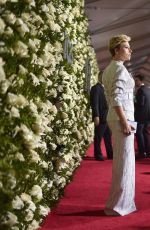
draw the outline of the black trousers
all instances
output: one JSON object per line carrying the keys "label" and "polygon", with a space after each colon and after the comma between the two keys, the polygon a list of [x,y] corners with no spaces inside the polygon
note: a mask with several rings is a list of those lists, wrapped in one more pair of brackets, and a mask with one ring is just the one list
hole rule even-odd
{"label": "black trousers", "polygon": [[144,154],[150,155],[150,123],[148,122],[144,122],[146,123],[138,123],[137,125],[136,140],[137,140],[138,152],[139,155],[144,156]]}
{"label": "black trousers", "polygon": [[108,123],[103,123],[101,124],[97,125],[99,126],[94,126],[94,157],[97,158],[98,158],[98,157],[103,155],[102,153],[101,146],[102,138],[104,138],[104,140],[107,156],[108,158],[112,158],[113,156],[113,151],[111,137],[111,132],[107,124]]}

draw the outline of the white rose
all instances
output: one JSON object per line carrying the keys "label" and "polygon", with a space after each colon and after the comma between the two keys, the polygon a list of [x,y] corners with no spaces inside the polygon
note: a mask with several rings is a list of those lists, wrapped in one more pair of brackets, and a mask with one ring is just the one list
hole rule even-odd
{"label": "white rose", "polygon": [[15,155],[15,159],[16,159],[20,161],[25,161],[24,156],[20,153],[18,151]]}
{"label": "white rose", "polygon": [[83,139],[82,138],[82,135],[81,134],[77,129],[76,134],[79,140]]}
{"label": "white rose", "polygon": [[25,221],[29,222],[29,221],[33,220],[34,214],[31,210],[26,210],[27,214],[25,216]]}
{"label": "white rose", "polygon": [[5,31],[5,34],[9,36],[13,35],[13,31],[11,27],[7,27]]}
{"label": "white rose", "polygon": [[4,33],[5,28],[6,26],[3,20],[2,19],[1,17],[0,19],[0,34]]}
{"label": "white rose", "polygon": [[38,84],[39,86],[40,82],[38,78],[32,73],[30,73],[31,78],[32,76],[33,85],[37,86]]}
{"label": "white rose", "polygon": [[20,114],[18,109],[13,106],[10,111],[10,116],[13,117],[20,117]]}
{"label": "white rose", "polygon": [[54,66],[56,65],[56,63],[54,55],[49,52],[44,52],[46,53],[42,54],[40,58],[42,59],[45,67]]}
{"label": "white rose", "polygon": [[50,3],[48,3],[49,10],[51,13],[55,13],[56,11],[56,9],[53,5],[51,1]]}
{"label": "white rose", "polygon": [[29,226],[28,225],[27,230],[34,230],[38,229],[39,225],[39,223],[35,220],[33,220]]}
{"label": "white rose", "polygon": [[23,193],[22,192],[21,196],[20,196],[23,201],[29,203],[31,200],[31,196],[29,194]]}
{"label": "white rose", "polygon": [[6,3],[8,1],[6,0],[0,0],[0,5],[2,5]]}
{"label": "white rose", "polygon": [[36,52],[36,50],[37,52],[40,45],[41,41],[37,39],[31,40],[33,39],[29,39],[29,41],[28,45],[32,50]]}
{"label": "white rose", "polygon": [[8,182],[11,189],[14,189],[16,186],[16,179],[13,175],[9,174],[8,175]]}
{"label": "white rose", "polygon": [[48,5],[47,7],[44,3],[41,7],[41,10],[44,12],[49,12],[49,10]]}
{"label": "white rose", "polygon": [[24,0],[28,3],[30,4],[28,5],[35,6],[35,0]]}
{"label": "white rose", "polygon": [[14,47],[14,52],[21,57],[28,57],[28,46],[22,42],[20,41],[16,42],[16,43]]}
{"label": "white rose", "polygon": [[52,188],[53,184],[53,181],[50,181],[47,185],[48,188]]}
{"label": "white rose", "polygon": [[16,227],[12,227],[11,230],[19,230],[19,228],[15,226]]}
{"label": "white rose", "polygon": [[11,226],[12,226],[18,223],[18,219],[16,215],[15,215],[11,212],[7,212],[7,214],[4,221],[3,222],[3,223],[8,225]]}
{"label": "white rose", "polygon": [[51,112],[56,115],[58,111],[55,105],[54,105],[48,110]]}
{"label": "white rose", "polygon": [[57,93],[56,89],[51,89],[49,93],[50,96],[57,97]]}
{"label": "white rose", "polygon": [[11,94],[13,93],[8,93],[7,100],[9,104],[13,106],[14,104],[14,106],[23,108],[24,107],[28,104],[28,102],[24,96],[20,94],[19,95]]}
{"label": "white rose", "polygon": [[53,151],[54,150],[57,148],[57,145],[53,143],[50,144]]}
{"label": "white rose", "polygon": [[2,58],[0,58],[0,82],[5,80],[6,78],[6,77],[3,66],[5,63],[4,63]]}
{"label": "white rose", "polygon": [[31,162],[35,162],[36,163],[40,162],[41,159],[40,158],[38,154],[36,154],[38,153],[33,150],[30,150],[31,156]]}
{"label": "white rose", "polygon": [[42,168],[47,169],[48,169],[48,166],[47,162],[43,161],[40,161],[40,164]]}
{"label": "white rose", "polygon": [[11,11],[6,11],[5,16],[4,14],[6,22],[12,24],[14,24],[16,20],[16,15],[10,12]]}
{"label": "white rose", "polygon": [[37,107],[38,106],[34,103],[32,102],[34,101],[30,101],[29,103],[30,109],[34,114],[38,114]]}
{"label": "white rose", "polygon": [[29,72],[28,71],[24,66],[20,65],[19,66],[19,74],[24,75],[25,75]]}
{"label": "white rose", "polygon": [[39,200],[41,200],[43,197],[42,190],[40,186],[38,185],[34,185],[31,190],[30,194],[32,195],[30,196],[34,196]]}
{"label": "white rose", "polygon": [[6,80],[2,82],[1,87],[1,93],[4,94],[6,93],[11,83],[7,80]]}
{"label": "white rose", "polygon": [[20,18],[16,20],[16,28],[18,32],[19,32],[22,37],[26,34],[25,33],[29,32],[29,28],[28,27],[22,20],[22,18],[21,20]]}
{"label": "white rose", "polygon": [[1,181],[0,184],[0,188],[3,188],[3,185]]}
{"label": "white rose", "polygon": [[67,114],[64,112],[62,112],[62,117],[63,119],[67,119],[68,118],[68,114]]}
{"label": "white rose", "polygon": [[[43,68],[42,73],[43,76],[46,77],[50,75],[49,72],[50,71],[45,68]],[[51,83],[52,85],[52,82]]]}
{"label": "white rose", "polygon": [[50,209],[51,208],[47,207],[40,205],[39,208],[39,214],[43,216],[46,216],[50,211]]}
{"label": "white rose", "polygon": [[18,210],[23,208],[24,206],[24,204],[22,200],[19,196],[17,196],[13,199],[12,204],[13,209],[18,209]]}

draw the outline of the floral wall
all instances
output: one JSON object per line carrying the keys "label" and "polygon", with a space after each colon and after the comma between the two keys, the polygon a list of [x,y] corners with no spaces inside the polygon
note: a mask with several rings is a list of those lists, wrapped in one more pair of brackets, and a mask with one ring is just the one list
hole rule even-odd
{"label": "floral wall", "polygon": [[74,171],[79,165],[81,160],[85,153],[87,146],[91,143],[93,136],[93,127],[91,123],[91,114],[89,104],[89,84],[94,84],[98,69],[94,51],[90,44],[90,39],[88,35],[88,21],[84,14],[84,0],[0,0],[0,10],[1,14],[0,23],[0,135],[0,229],[23,230],[36,230],[44,218],[62,195],[65,185],[70,182]]}

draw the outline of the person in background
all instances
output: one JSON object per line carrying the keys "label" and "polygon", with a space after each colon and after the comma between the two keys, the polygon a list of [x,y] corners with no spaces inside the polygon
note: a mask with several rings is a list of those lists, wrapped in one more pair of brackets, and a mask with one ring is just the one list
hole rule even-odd
{"label": "person in background", "polygon": [[138,151],[137,158],[149,157],[150,155],[150,89],[149,87],[144,85],[143,80],[144,82],[144,76],[140,74],[139,74],[134,77],[136,89],[135,100],[135,119],[137,122],[137,129],[136,136]]}
{"label": "person in background", "polygon": [[102,79],[105,89],[106,97],[109,107],[108,114],[107,118],[108,124],[112,132],[113,144],[113,157],[112,176],[112,180],[110,193],[107,201],[106,206],[104,211],[106,215],[118,215],[123,216],[133,212],[136,210],[134,199],[135,193],[135,162],[134,139],[134,134],[128,120],[134,121],[134,107],[133,94],[135,85],[134,80],[125,67],[123,62],[130,60],[132,51],[129,44],[130,38],[126,35],[118,35],[111,38],[109,42],[109,50],[112,56],[112,59],[110,63],[105,69],[103,73]]}
{"label": "person in background", "polygon": [[103,161],[104,159],[102,152],[101,146],[102,138],[104,138],[104,140],[107,156],[108,159],[112,159],[113,157],[113,151],[111,139],[111,132],[107,124],[106,119],[108,108],[104,92],[104,88],[101,82],[102,78],[102,72],[99,72],[98,77],[98,83],[95,85],[91,87],[90,96],[90,103],[92,110],[92,119],[94,122],[94,154],[95,160]]}

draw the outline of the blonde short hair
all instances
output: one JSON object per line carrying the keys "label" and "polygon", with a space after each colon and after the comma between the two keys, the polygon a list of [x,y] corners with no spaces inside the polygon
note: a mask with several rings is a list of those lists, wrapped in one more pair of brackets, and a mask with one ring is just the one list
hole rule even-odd
{"label": "blonde short hair", "polygon": [[132,39],[128,36],[123,34],[119,35],[118,35],[111,38],[109,42],[109,50],[113,57],[115,54],[115,48],[119,47],[119,45],[123,42],[128,42]]}

